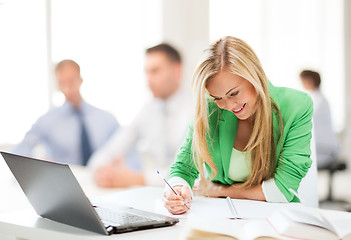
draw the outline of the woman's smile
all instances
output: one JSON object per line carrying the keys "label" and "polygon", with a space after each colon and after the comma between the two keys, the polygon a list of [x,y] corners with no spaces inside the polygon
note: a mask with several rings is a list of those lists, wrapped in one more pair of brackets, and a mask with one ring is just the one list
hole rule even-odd
{"label": "woman's smile", "polygon": [[242,113],[246,105],[246,103],[239,108],[233,110],[231,111],[235,114],[239,114]]}

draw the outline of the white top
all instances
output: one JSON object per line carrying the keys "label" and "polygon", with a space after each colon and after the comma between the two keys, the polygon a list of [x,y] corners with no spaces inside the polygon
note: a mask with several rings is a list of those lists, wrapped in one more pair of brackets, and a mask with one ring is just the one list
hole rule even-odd
{"label": "white top", "polygon": [[117,158],[124,156],[130,152],[135,146],[139,153],[141,161],[141,170],[143,171],[147,185],[163,185],[163,183],[156,174],[157,169],[166,177],[170,167],[174,160],[178,150],[185,137],[187,129],[191,119],[193,107],[192,102],[191,95],[180,90],[166,100],[154,99],[143,107],[134,120],[131,125],[123,129],[117,133],[98,151],[93,155],[89,162],[89,166],[95,169],[103,165],[110,163]]}
{"label": "white top", "polygon": [[231,156],[229,169],[228,174],[229,178],[237,182],[245,182],[249,177],[251,173],[252,162],[251,159],[251,155],[252,154],[241,151],[238,150],[233,147],[232,153]]}

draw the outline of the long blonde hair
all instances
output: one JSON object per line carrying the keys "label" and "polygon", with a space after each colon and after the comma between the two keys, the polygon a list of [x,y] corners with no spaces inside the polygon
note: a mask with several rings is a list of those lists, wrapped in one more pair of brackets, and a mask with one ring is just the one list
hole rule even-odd
{"label": "long blonde hair", "polygon": [[257,56],[248,44],[242,40],[231,36],[227,36],[222,38],[210,46],[208,53],[208,57],[196,68],[194,76],[195,112],[193,127],[193,141],[192,146],[193,154],[193,158],[201,176],[201,181],[205,186],[208,181],[205,175],[203,161],[211,168],[211,175],[209,180],[212,180],[217,173],[217,169],[210,155],[209,148],[210,142],[206,141],[209,131],[209,124],[208,119],[210,114],[208,110],[208,94],[206,87],[208,80],[224,69],[242,77],[251,83],[255,88],[257,95],[257,100],[252,133],[244,150],[251,153],[252,166],[250,175],[247,181],[240,186],[247,188],[259,184],[263,181],[272,177],[275,171],[276,142],[274,140],[274,136],[272,114],[274,109],[277,110],[281,119],[280,111],[269,95],[268,86],[268,80]]}

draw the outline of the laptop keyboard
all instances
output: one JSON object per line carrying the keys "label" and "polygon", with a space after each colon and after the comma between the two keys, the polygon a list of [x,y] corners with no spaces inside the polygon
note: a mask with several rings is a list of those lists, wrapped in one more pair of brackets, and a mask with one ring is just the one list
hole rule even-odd
{"label": "laptop keyboard", "polygon": [[95,209],[102,221],[105,225],[118,226],[126,224],[144,223],[157,221],[158,219],[151,218],[144,216],[138,215],[134,213],[129,213],[126,211],[115,211],[108,209],[97,207]]}

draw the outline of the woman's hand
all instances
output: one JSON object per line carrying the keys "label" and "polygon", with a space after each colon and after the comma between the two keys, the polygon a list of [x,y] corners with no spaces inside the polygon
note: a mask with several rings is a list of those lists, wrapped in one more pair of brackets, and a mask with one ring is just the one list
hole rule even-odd
{"label": "woman's hand", "polygon": [[[175,194],[174,193],[171,189],[167,187],[164,193],[164,197],[163,199],[164,205],[170,213],[175,214],[181,214],[186,212],[189,210],[191,203],[191,191],[189,187],[187,186],[180,185],[178,186],[173,187],[175,191],[179,194],[179,196]],[[184,205],[186,204],[187,206]]]}

